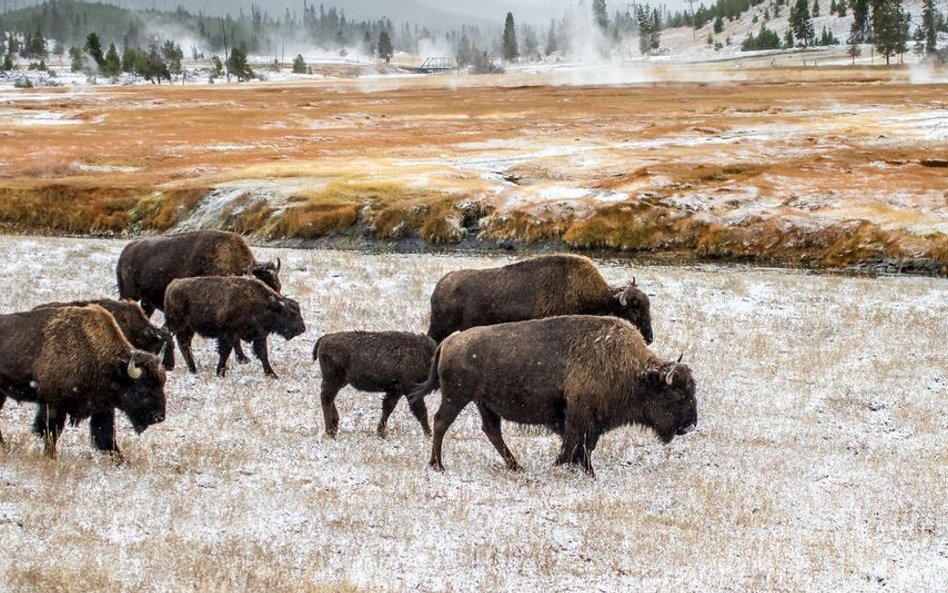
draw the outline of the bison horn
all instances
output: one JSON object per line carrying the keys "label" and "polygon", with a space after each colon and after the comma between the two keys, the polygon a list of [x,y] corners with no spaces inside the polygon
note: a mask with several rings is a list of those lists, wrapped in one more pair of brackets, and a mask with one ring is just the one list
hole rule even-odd
{"label": "bison horn", "polygon": [[129,360],[127,368],[127,372],[130,378],[137,380],[141,378],[143,371],[139,366],[137,366],[134,360],[134,356]]}
{"label": "bison horn", "polygon": [[665,382],[667,386],[672,386],[674,381],[674,376],[678,362],[672,364],[671,368],[668,371],[665,377]]}
{"label": "bison horn", "polygon": [[629,304],[628,303],[625,291],[621,291],[617,296],[618,296],[618,301],[620,305],[620,306],[625,307]]}
{"label": "bison horn", "polygon": [[634,276],[631,283],[631,286],[636,286],[636,280]]}
{"label": "bison horn", "polygon": [[168,346],[168,342],[164,342],[158,354],[158,356],[159,360],[163,361]]}
{"label": "bison horn", "polygon": [[676,362],[676,364],[681,362],[683,357],[683,351],[678,358]]}
{"label": "bison horn", "polygon": [[281,261],[279,257],[277,259],[276,271],[279,272],[281,269]]}

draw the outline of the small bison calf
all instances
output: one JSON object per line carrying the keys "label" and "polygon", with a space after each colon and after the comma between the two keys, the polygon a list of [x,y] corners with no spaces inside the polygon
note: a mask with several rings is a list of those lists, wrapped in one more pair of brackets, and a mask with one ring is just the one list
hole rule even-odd
{"label": "small bison calf", "polygon": [[[382,332],[353,331],[328,334],[321,337],[314,346],[313,359],[319,361],[322,374],[321,399],[326,434],[334,438],[338,430],[339,416],[334,400],[339,390],[348,384],[361,391],[385,393],[382,406],[382,415],[376,431],[381,438],[387,435],[387,421],[400,398],[426,379],[437,344],[426,335],[392,331]],[[431,434],[424,401],[420,399],[410,405],[411,412],[418,420],[427,436]]]}
{"label": "small bison calf", "polygon": [[267,376],[276,377],[268,358],[267,336],[275,332],[288,340],[305,332],[305,325],[297,302],[278,293],[258,279],[245,276],[201,277],[176,279],[170,283],[165,294],[164,309],[167,328],[174,334],[190,372],[195,373],[196,369],[191,349],[191,341],[195,333],[218,340],[219,361],[216,369],[219,376],[225,376],[227,360],[237,341],[242,340],[253,343],[253,352],[260,361]]}

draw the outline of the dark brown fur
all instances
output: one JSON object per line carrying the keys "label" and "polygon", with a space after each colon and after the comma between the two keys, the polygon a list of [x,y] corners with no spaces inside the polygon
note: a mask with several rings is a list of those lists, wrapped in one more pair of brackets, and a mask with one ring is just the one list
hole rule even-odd
{"label": "dark brown fur", "polygon": [[582,314],[615,316],[629,321],[639,329],[648,344],[653,340],[648,296],[631,284],[624,287],[609,286],[588,257],[562,254],[536,257],[498,268],[478,270],[458,270],[445,275],[437,284],[431,297],[431,315],[428,335],[439,342],[455,331],[486,325],[564,315]]}
{"label": "dark brown fur", "polygon": [[[326,434],[334,438],[338,430],[339,416],[334,401],[339,390],[348,384],[360,391],[385,393],[382,406],[382,415],[377,428],[378,435],[383,438],[387,433],[387,420],[401,397],[427,378],[431,360],[437,345],[433,340],[426,335],[392,331],[380,332],[353,331],[326,334],[317,341],[314,347],[313,356],[319,363],[322,375],[321,400]],[[426,435],[431,435],[424,401],[421,399],[410,405],[410,409],[421,425]]]}
{"label": "dark brown fur", "polygon": [[275,332],[288,340],[305,332],[305,325],[297,302],[280,294],[255,278],[241,276],[237,277],[203,277],[178,279],[171,282],[166,293],[165,310],[166,326],[175,336],[190,371],[195,374],[196,368],[191,350],[191,341],[195,333],[218,340],[219,361],[216,372],[220,376],[225,376],[227,360],[234,345],[240,340],[252,342],[255,356],[261,361],[266,376],[277,377],[268,360],[267,336]]}
{"label": "dark brown fur", "polygon": [[622,319],[594,316],[567,316],[473,328],[450,336],[438,347],[428,380],[408,396],[411,403],[441,385],[441,406],[435,415],[431,466],[442,470],[441,449],[443,436],[460,411],[471,401],[475,402],[482,417],[482,428],[510,469],[520,468],[501,437],[501,418],[519,423],[545,425],[562,437],[562,447],[556,463],[579,464],[592,474],[591,455],[601,435],[622,425],[637,424],[652,428],[663,442],[670,442],[676,434],[686,434],[697,422],[695,387],[690,369],[684,364],[660,360],[651,353],[638,330]]}
{"label": "dark brown fur", "polygon": [[133,301],[129,300],[98,299],[94,300],[80,300],[68,302],[53,302],[40,305],[33,309],[70,306],[80,307],[92,304],[99,305],[108,311],[112,315],[128,341],[137,349],[156,354],[160,354],[164,348],[162,364],[167,369],[174,369],[174,346],[170,335],[165,329],[157,327],[150,322],[139,305]]}
{"label": "dark brown fur", "polygon": [[[167,287],[173,279],[206,276],[229,276],[252,275],[280,293],[281,285],[279,278],[280,263],[257,262],[243,238],[235,233],[217,230],[198,230],[173,235],[145,238],[130,242],[121,252],[117,266],[117,282],[120,298],[139,301],[146,316],[150,318],[155,310],[163,310],[164,298]],[[239,362],[247,362],[239,341],[233,345]]]}
{"label": "dark brown fur", "polygon": [[[90,430],[94,446],[101,450],[118,453],[114,438],[114,410],[118,408],[127,414],[137,432],[164,419],[166,402],[164,393],[165,373],[156,355],[133,349],[111,315],[102,307],[92,305],[85,307],[69,307],[49,308],[0,316],[0,407],[7,396],[20,401],[31,401],[39,404],[33,430],[45,438],[47,454],[55,455],[56,442],[69,415],[75,424],[91,416]],[[135,380],[128,374],[130,360],[143,374]]]}

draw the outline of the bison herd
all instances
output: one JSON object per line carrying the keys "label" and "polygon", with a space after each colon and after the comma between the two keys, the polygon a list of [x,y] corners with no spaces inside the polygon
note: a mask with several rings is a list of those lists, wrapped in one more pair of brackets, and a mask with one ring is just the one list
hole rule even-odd
{"label": "bison herd", "polygon": [[[631,423],[652,429],[664,443],[693,430],[698,422],[694,379],[688,365],[659,358],[647,348],[653,339],[649,299],[633,282],[610,287],[587,257],[548,254],[494,269],[454,271],[444,276],[433,289],[428,333],[346,331],[321,336],[312,349],[322,375],[320,395],[326,434],[334,438],[340,425],[334,397],[346,384],[363,391],[385,393],[377,433],[385,437],[387,420],[402,396],[426,435],[432,435],[431,467],[442,471],[442,444],[446,432],[466,404],[476,404],[484,432],[510,470],[520,467],[502,437],[501,420],[546,427],[562,438],[557,464],[575,464],[592,474],[591,456],[602,434]],[[46,454],[55,457],[56,441],[69,419],[74,425],[89,417],[92,444],[96,449],[120,455],[115,439],[115,409],[124,412],[137,432],[165,419],[165,371],[174,368],[174,338],[190,372],[197,372],[190,345],[195,334],[218,340],[217,374],[224,378],[230,353],[245,361],[240,342],[248,342],[267,376],[277,377],[269,361],[267,337],[275,333],[288,340],[306,331],[299,303],[281,294],[280,262],[257,262],[239,234],[206,230],[132,241],[122,252],[117,265],[118,301],[108,299],[43,304],[30,311],[0,315],[0,408],[7,397],[38,404],[33,431],[43,438]],[[441,401],[430,428],[424,397],[440,387]],[[148,320],[156,309],[164,312],[165,326],[159,329]]]}

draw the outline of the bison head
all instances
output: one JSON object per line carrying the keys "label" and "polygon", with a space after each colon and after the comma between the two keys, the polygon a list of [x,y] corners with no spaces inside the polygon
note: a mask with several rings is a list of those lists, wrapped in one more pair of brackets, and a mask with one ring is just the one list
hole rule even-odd
{"label": "bison head", "polygon": [[697,408],[695,394],[695,385],[690,368],[686,365],[676,362],[668,362],[645,369],[642,378],[642,385],[644,400],[644,422],[653,429],[664,443],[668,443],[677,435],[684,435],[693,430],[697,423]]}
{"label": "bison head", "polygon": [[281,283],[279,278],[279,274],[281,267],[281,262],[278,257],[275,265],[273,262],[254,262],[247,272],[255,277],[277,292],[281,292]]}
{"label": "bison head", "polygon": [[158,357],[145,351],[134,350],[128,359],[119,362],[113,372],[111,384],[114,398],[117,402],[116,407],[125,413],[139,434],[149,426],[164,420],[166,411],[166,397],[164,391],[166,376]]}
{"label": "bison head", "polygon": [[175,364],[174,353],[174,346],[171,335],[166,329],[153,326],[149,326],[146,330],[143,338],[140,343],[134,344],[139,349],[158,355],[166,369],[173,369]]}
{"label": "bison head", "polygon": [[267,307],[272,317],[272,330],[288,340],[305,332],[305,325],[301,313],[299,304],[295,300],[279,295],[271,295],[268,299]]}
{"label": "bison head", "polygon": [[615,289],[613,300],[613,314],[620,318],[625,319],[638,328],[647,344],[652,344],[653,338],[650,311],[650,302],[648,296],[636,287],[634,278],[629,285],[620,289]]}

